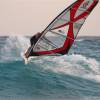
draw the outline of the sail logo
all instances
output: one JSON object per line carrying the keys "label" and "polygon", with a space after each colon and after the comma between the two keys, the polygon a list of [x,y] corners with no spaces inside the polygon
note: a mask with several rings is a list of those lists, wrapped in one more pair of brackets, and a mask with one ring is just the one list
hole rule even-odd
{"label": "sail logo", "polygon": [[82,8],[86,9],[90,2],[91,1],[86,1],[82,6]]}

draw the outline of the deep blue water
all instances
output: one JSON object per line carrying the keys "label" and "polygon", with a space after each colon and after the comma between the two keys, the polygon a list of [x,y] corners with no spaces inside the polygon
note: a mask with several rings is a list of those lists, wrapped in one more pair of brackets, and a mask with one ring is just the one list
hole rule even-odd
{"label": "deep blue water", "polygon": [[30,40],[26,37],[18,37],[11,36],[13,37],[0,37],[0,100],[100,100],[100,37],[81,37],[77,39],[70,51],[68,55],[63,56],[59,57],[47,57],[39,58],[35,59],[32,61],[27,65],[24,64],[23,60],[20,55],[27,47]]}

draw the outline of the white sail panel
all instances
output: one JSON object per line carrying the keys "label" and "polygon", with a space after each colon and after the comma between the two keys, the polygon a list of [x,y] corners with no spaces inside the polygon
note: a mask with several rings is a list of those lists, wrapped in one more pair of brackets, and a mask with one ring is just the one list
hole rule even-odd
{"label": "white sail panel", "polygon": [[68,33],[69,27],[69,25],[67,25],[67,26],[56,29],[50,31],[52,31],[61,36],[62,37],[66,37]]}
{"label": "white sail panel", "polygon": [[70,21],[70,11],[66,10],[65,13],[59,18]]}
{"label": "white sail panel", "polygon": [[70,20],[70,11],[66,10],[64,13],[55,20],[54,24],[52,24],[52,28],[51,29],[55,28],[64,24],[68,23]]}
{"label": "white sail panel", "polygon": [[56,22],[55,23],[52,28],[52,29],[62,25],[68,23],[70,21],[68,20],[60,19]]}
{"label": "white sail panel", "polygon": [[[78,9],[75,15],[75,17],[79,16],[80,15],[84,12],[93,4],[94,0],[84,0],[83,2]],[[76,8],[73,8],[74,11]],[[87,12],[89,13],[88,10]]]}
{"label": "white sail panel", "polygon": [[83,18],[77,21],[78,22],[73,23],[73,29],[74,37],[75,39],[81,27],[85,21],[85,18]]}
{"label": "white sail panel", "polygon": [[91,5],[92,3],[93,5],[94,0],[84,0],[82,4],[81,4],[79,8],[80,10],[84,10],[88,9]]}
{"label": "white sail panel", "polygon": [[49,43],[51,42],[44,39],[41,39],[38,43],[38,44],[34,49],[34,53],[36,51],[40,52],[39,51],[51,50],[56,48],[56,46],[51,43]]}
{"label": "white sail panel", "polygon": [[47,50],[51,50],[59,48],[63,46],[66,39],[69,27],[70,26],[64,27],[62,27],[64,28],[52,30],[47,32],[48,33],[44,35],[41,39],[38,44],[35,48],[34,51],[42,51],[40,50],[44,51]]}

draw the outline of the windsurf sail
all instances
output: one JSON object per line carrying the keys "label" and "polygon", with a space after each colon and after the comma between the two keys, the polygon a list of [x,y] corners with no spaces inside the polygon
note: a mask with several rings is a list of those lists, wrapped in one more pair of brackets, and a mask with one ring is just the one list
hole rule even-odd
{"label": "windsurf sail", "polygon": [[35,45],[35,46],[32,47],[32,52],[33,52],[31,56],[35,56],[48,55],[53,55],[57,56],[58,55],[62,55],[67,54],[69,50],[74,42],[77,36],[80,29],[84,23],[86,19],[98,2],[98,0],[77,0],[77,1],[72,4],[72,5],[67,8],[56,17],[47,27],[42,33],[42,36],[40,37]]}

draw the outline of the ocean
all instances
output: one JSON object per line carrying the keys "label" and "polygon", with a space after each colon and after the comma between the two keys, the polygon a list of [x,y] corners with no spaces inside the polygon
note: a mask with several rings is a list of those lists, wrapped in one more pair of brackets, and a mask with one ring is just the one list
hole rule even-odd
{"label": "ocean", "polygon": [[67,55],[56,57],[47,57],[49,56],[39,58],[32,60],[29,64],[25,65],[23,60],[21,56],[21,52],[22,52],[26,49],[29,44],[29,39],[28,37],[20,36],[3,36],[1,37],[0,38],[0,100],[100,100],[100,37],[81,37],[77,38],[73,46],[70,50],[69,54]]}

